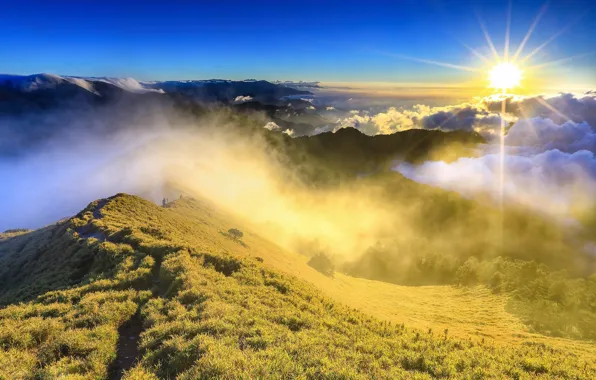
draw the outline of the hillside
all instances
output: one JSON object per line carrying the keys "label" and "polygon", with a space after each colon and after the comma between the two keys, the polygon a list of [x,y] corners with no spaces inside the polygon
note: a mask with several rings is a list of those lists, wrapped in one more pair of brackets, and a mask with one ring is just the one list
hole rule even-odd
{"label": "hillside", "polygon": [[[592,378],[596,375],[596,352],[593,344],[529,334],[522,323],[506,311],[507,298],[479,287],[468,289],[440,286],[411,288],[344,276],[326,277],[305,264],[309,258],[288,252],[255,234],[249,226],[202,200],[182,199],[162,208],[136,197],[122,194],[92,203],[75,217],[33,232],[20,231],[0,240],[0,304],[6,305],[0,312],[0,378],[119,378],[122,374],[131,379],[171,378],[240,377],[323,377],[432,378],[437,377],[514,378],[557,377]],[[238,228],[245,234],[240,240],[227,234],[229,228]]]}

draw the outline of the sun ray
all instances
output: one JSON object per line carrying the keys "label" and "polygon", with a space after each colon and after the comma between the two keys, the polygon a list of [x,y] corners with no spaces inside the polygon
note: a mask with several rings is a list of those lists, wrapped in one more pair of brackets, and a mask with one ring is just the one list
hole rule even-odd
{"label": "sun ray", "polygon": [[542,98],[541,97],[537,97],[536,100],[550,110],[555,113],[559,116],[565,119],[569,122],[573,122],[569,117],[560,111],[555,107],[550,104]]}
{"label": "sun ray", "polygon": [[481,28],[484,36],[491,51],[493,55],[497,61],[500,61],[500,58],[491,38],[482,19],[478,13],[476,13],[477,18]]}
{"label": "sun ray", "polygon": [[504,197],[505,171],[504,159],[505,153],[505,123],[504,116],[506,112],[506,107],[507,99],[505,95],[505,89],[502,90],[503,96],[501,103],[500,126],[500,189],[500,202],[501,210],[502,212]]}
{"label": "sun ray", "polygon": [[490,63],[490,60],[485,56],[479,52],[477,50],[462,42],[458,41],[460,44],[466,48],[476,56],[484,62],[488,64]]}
{"label": "sun ray", "polygon": [[437,128],[438,129],[440,129],[450,121],[455,118],[459,116],[459,114],[463,111],[462,109],[458,109],[448,117],[448,118],[441,122]]}
{"label": "sun ray", "polygon": [[548,2],[544,4],[534,20],[524,38],[515,53],[512,61],[516,61],[523,50],[525,46],[539,22],[542,17],[546,12],[548,8]]}
{"label": "sun ray", "polygon": [[565,62],[570,61],[574,59],[582,58],[591,55],[596,54],[596,51],[592,51],[594,52],[590,52],[576,55],[556,60],[536,65],[526,68],[526,70],[535,70]]}
{"label": "sun ray", "polygon": [[511,22],[512,4],[512,0],[509,0],[508,5],[507,15],[506,26],[505,38],[504,55],[504,59],[507,63],[509,56],[509,50],[510,36]]}
{"label": "sun ray", "polygon": [[440,66],[451,68],[464,71],[476,72],[480,72],[482,70],[479,68],[470,67],[468,66],[458,65],[437,61],[418,58],[408,56],[399,54],[383,53],[383,54],[394,57],[418,62]]}
{"label": "sun ray", "polygon": [[572,26],[580,20],[585,14],[585,13],[579,17],[577,18],[553,35],[543,43],[532,51],[532,52],[525,57],[521,59],[520,63],[524,63],[532,57],[539,52],[545,47],[552,42],[557,38],[564,33]]}
{"label": "sun ray", "polygon": [[533,123],[531,118],[529,118],[525,111],[521,106],[519,109],[519,111],[522,116],[522,120],[524,120],[528,123],[530,127],[532,132],[534,133],[534,137],[539,138],[539,134],[536,128],[534,123]]}

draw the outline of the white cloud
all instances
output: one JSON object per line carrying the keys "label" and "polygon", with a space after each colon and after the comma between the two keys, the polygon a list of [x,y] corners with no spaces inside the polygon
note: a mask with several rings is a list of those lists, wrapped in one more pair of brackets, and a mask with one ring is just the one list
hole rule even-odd
{"label": "white cloud", "polygon": [[139,82],[133,78],[119,78],[104,77],[100,78],[90,78],[87,80],[97,80],[102,82],[109,83],[120,88],[130,92],[143,93],[149,92],[153,92],[164,93],[163,89],[154,89],[150,88]]}
{"label": "white cloud", "polygon": [[500,200],[501,190],[501,179],[504,178],[503,193],[505,200],[530,207],[556,216],[565,217],[572,215],[574,211],[596,206],[593,194],[596,194],[596,131],[585,121],[577,123],[566,121],[559,124],[549,118],[537,117],[517,121],[509,130],[505,138],[505,154],[503,160],[503,173],[501,178],[501,158],[498,145],[489,145],[485,147],[484,154],[473,158],[463,158],[451,163],[440,161],[430,161],[418,166],[400,164],[395,169],[410,178],[419,182],[455,191],[470,197],[489,194],[496,200]]}
{"label": "white cloud", "polygon": [[515,115],[521,118],[533,118],[538,117],[549,118],[559,125],[569,120],[579,123],[584,121],[592,126],[596,126],[596,93],[592,91],[579,94],[563,93],[552,96],[536,96],[530,97],[510,96],[495,96],[483,98],[481,101],[488,109],[497,112],[501,111],[501,101],[505,98],[507,112]]}
{"label": "white cloud", "polygon": [[271,131],[277,131],[281,130],[281,127],[274,122],[269,122],[263,127]]}
{"label": "white cloud", "polygon": [[[384,112],[380,112],[373,116],[363,112],[361,116],[352,112],[348,117],[338,120],[337,129],[349,127],[356,128],[369,135],[388,134],[410,129],[435,129],[447,131],[460,130],[475,131],[487,136],[493,135],[500,128],[501,116],[488,110],[482,105],[465,103],[460,105],[441,107],[430,107],[422,104],[416,105],[409,109],[399,109],[395,107],[390,107]],[[506,123],[517,120],[514,116],[506,115],[502,117]]]}
{"label": "white cloud", "polygon": [[331,111],[335,110],[335,107],[331,106],[327,106],[326,109],[327,111]]}
{"label": "white cloud", "polygon": [[[596,158],[593,152],[582,150],[572,153],[566,153],[556,149],[529,156],[506,154],[504,158],[504,182],[503,193],[506,200],[557,216],[567,216],[576,207],[583,207],[594,204],[593,196],[596,192]],[[418,182],[456,191],[467,197],[489,194],[498,202],[501,193],[500,154],[487,154],[477,158],[463,158],[451,163],[441,161],[427,162],[417,167],[407,164],[400,164],[395,169],[407,177]]]}
{"label": "white cloud", "polygon": [[317,135],[322,133],[333,132],[334,132],[338,129],[334,129],[332,126],[328,125],[323,125],[325,126],[315,128],[315,130],[309,135]]}
{"label": "white cloud", "polygon": [[547,118],[534,118],[529,120],[524,119],[517,122],[508,132],[505,138],[506,144],[511,146],[528,147],[544,151],[547,150],[556,149],[567,152],[575,152],[581,150],[585,150],[596,151],[596,133],[588,123],[584,122],[578,123],[570,122],[566,122],[560,125]]}
{"label": "white cloud", "polygon": [[234,100],[235,103],[242,103],[247,102],[253,100],[253,97],[249,96],[237,96]]}
{"label": "white cloud", "polygon": [[293,129],[287,129],[282,132],[282,133],[286,134],[291,137],[294,137],[295,133]]}
{"label": "white cloud", "polygon": [[[585,122],[591,126],[596,125],[596,92],[589,91],[582,94],[575,94],[565,93],[553,96],[543,96],[527,97],[511,95],[495,95],[477,99],[472,102],[440,107],[432,107],[422,104],[415,105],[408,109],[393,107],[388,107],[385,111],[370,115],[367,111],[352,110],[348,112],[344,118],[338,120],[336,129],[350,127],[356,128],[368,135],[389,134],[404,130],[416,128],[423,129],[435,129],[447,131],[460,130],[475,131],[490,139],[499,133],[502,120],[506,126],[521,119],[549,118],[554,123],[560,125],[566,122],[572,121],[579,124]],[[502,100],[506,101],[506,114],[501,114]]]}

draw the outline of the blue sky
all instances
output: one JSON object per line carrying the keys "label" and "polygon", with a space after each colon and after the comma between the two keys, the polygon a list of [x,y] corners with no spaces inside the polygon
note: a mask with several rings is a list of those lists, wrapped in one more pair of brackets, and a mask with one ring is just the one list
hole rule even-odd
{"label": "blue sky", "polygon": [[[66,75],[134,77],[145,80],[225,78],[234,79],[254,78],[272,80],[314,80],[334,82],[356,82],[461,83],[471,79],[470,73],[398,58],[390,55],[402,55],[477,67],[479,62],[458,40],[489,54],[475,12],[481,14],[498,50],[502,52],[508,1],[395,0],[386,2],[286,1],[265,2],[235,1],[45,1],[35,2],[22,0],[4,2],[0,10],[0,73],[25,74],[47,72]],[[581,19],[534,57],[538,63],[596,51],[596,11],[590,10],[591,0],[551,0],[547,12],[538,25],[526,48],[526,54],[584,13]],[[544,1],[513,1],[511,37],[512,51],[519,44]],[[569,81],[594,83],[596,56],[592,55],[556,67]]]}

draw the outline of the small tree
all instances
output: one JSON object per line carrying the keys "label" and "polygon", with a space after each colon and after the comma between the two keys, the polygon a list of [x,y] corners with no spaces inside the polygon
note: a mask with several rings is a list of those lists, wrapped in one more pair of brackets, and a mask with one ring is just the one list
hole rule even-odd
{"label": "small tree", "polygon": [[232,228],[228,230],[228,235],[234,239],[237,240],[241,239],[243,236],[243,232],[235,228]]}
{"label": "small tree", "polygon": [[309,260],[307,264],[312,267],[312,268],[329,277],[333,277],[334,273],[334,266],[331,260],[323,253],[319,253],[314,256]]}

